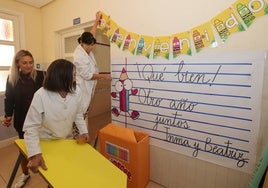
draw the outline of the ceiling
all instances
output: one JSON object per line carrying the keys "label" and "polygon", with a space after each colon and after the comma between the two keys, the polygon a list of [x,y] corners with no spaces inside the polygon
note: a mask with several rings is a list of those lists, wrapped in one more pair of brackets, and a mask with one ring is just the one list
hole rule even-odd
{"label": "ceiling", "polygon": [[16,1],[32,6],[38,8],[40,8],[53,1],[55,0],[16,0]]}

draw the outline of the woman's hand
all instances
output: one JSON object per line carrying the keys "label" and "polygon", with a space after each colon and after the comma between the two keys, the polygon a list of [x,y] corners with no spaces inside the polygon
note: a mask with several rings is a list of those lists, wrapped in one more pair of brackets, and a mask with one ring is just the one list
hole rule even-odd
{"label": "woman's hand", "polygon": [[90,139],[88,133],[84,133],[86,134],[79,134],[76,139],[77,143],[80,144],[90,143]]}
{"label": "woman's hand", "polygon": [[36,155],[35,155],[29,158],[27,166],[32,172],[37,173],[38,171],[38,167],[40,166],[43,170],[47,170],[47,168],[44,160],[41,153]]}
{"label": "woman's hand", "polygon": [[112,78],[110,74],[101,74],[103,77],[103,79],[108,80],[112,80]]}
{"label": "woman's hand", "polygon": [[99,21],[101,17],[101,11],[98,11],[96,14],[96,21]]}
{"label": "woman's hand", "polygon": [[11,124],[12,116],[8,116],[10,117],[1,117],[0,119],[3,126],[9,127]]}

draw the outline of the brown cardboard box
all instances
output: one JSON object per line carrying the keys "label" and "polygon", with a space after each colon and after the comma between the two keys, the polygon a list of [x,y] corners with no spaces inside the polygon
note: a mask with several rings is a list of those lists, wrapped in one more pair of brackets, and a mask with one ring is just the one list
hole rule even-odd
{"label": "brown cardboard box", "polygon": [[127,175],[128,179],[127,188],[145,188],[149,181],[149,134],[141,132],[128,128],[118,125],[110,123],[106,126],[100,130],[99,134],[100,138],[100,152]]}

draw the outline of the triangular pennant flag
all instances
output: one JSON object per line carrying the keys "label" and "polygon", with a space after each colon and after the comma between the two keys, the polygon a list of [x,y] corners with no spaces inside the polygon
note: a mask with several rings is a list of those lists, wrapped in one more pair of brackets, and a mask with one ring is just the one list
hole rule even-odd
{"label": "triangular pennant flag", "polygon": [[136,51],[136,55],[143,55],[148,58],[150,58],[151,53],[153,44],[153,37],[141,35],[138,43]]}
{"label": "triangular pennant flag", "polygon": [[172,41],[172,50],[173,58],[175,58],[182,54],[192,55],[191,46],[190,33],[188,32],[189,31],[181,33],[173,34],[171,39]]}
{"label": "triangular pennant flag", "polygon": [[167,59],[169,59],[170,49],[170,37],[168,36],[164,36],[162,37],[155,37],[154,40],[153,57],[154,58],[159,57],[157,56],[163,57]]}
{"label": "triangular pennant flag", "polygon": [[191,28],[191,33],[193,40],[195,46],[196,52],[200,52],[203,48],[208,47],[208,46],[213,47],[217,46],[217,41],[216,43],[215,39],[211,26],[209,22],[206,23],[201,25],[192,29]]}
{"label": "triangular pennant flag", "polygon": [[107,32],[110,28],[110,16],[106,15],[105,13],[101,12],[100,19],[99,23],[98,24],[97,28],[100,29],[103,34],[106,35]]}
{"label": "triangular pennant flag", "polygon": [[134,33],[132,33],[128,32],[130,33],[126,34],[123,47],[122,49],[123,51],[127,50],[131,52],[133,54],[135,54],[135,51],[138,43],[139,35]]}
{"label": "triangular pennant flag", "polygon": [[224,42],[225,42],[229,36],[233,33],[241,31],[245,31],[245,29],[239,19],[238,20],[235,14],[231,8],[229,8],[227,9],[216,16],[211,20],[211,23],[219,35],[223,43]]}
{"label": "triangular pennant flag", "polygon": [[124,29],[120,27],[118,27],[115,31],[111,38],[111,42],[114,43],[120,48],[125,37],[127,33],[128,32]]}
{"label": "triangular pennant flag", "polygon": [[115,31],[118,27],[116,23],[111,19],[109,19],[107,23],[107,29],[104,34],[105,34],[110,40],[113,35]]}

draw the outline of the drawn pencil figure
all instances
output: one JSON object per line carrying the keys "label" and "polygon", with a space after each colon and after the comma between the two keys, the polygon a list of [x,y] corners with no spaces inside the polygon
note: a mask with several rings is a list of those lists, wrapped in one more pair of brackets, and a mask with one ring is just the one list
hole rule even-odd
{"label": "drawn pencil figure", "polygon": [[123,68],[120,76],[119,81],[116,81],[115,86],[116,92],[112,92],[111,95],[114,99],[115,98],[117,97],[117,93],[118,91],[119,93],[119,100],[120,110],[119,110],[116,108],[112,108],[112,113],[116,116],[120,116],[118,115],[122,112],[121,111],[128,113],[129,115],[133,120],[137,119],[140,115],[138,111],[134,110],[131,112],[130,113],[129,104],[129,99],[130,95],[135,95],[138,93],[138,89],[132,89],[132,87],[133,85],[131,80],[129,79],[126,71],[125,68]]}

